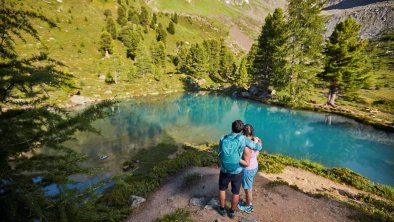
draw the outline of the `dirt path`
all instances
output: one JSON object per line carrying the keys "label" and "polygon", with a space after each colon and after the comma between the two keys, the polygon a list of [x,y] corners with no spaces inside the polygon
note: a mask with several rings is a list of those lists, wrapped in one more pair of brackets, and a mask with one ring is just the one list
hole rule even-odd
{"label": "dirt path", "polygon": [[[253,213],[249,214],[238,212],[236,218],[232,220],[227,217],[223,217],[218,214],[215,209],[211,209],[210,205],[206,206],[208,202],[217,197],[217,184],[219,169],[215,168],[208,168],[194,167],[186,170],[174,177],[170,178],[166,184],[152,195],[147,201],[134,211],[127,221],[151,221],[156,218],[172,212],[179,208],[188,208],[192,213],[192,218],[196,221],[251,221],[301,221],[305,222],[310,221],[326,222],[337,221],[353,221],[348,218],[354,213],[344,203],[326,198],[315,198],[302,192],[293,189],[285,185],[280,185],[270,188],[266,185],[271,181],[280,179],[286,181],[290,184],[295,184],[304,191],[310,193],[317,193],[326,192],[339,198],[347,198],[360,192],[353,188],[333,182],[327,179],[309,172],[296,168],[288,167],[280,174],[268,174],[260,173],[255,177],[254,192],[254,201],[255,209]],[[193,173],[199,173],[201,176],[191,187],[181,188],[185,176]],[[190,204],[192,197],[199,203]],[[227,206],[229,206],[230,195],[228,195],[227,202]],[[242,190],[240,198],[244,198],[244,193]]]}

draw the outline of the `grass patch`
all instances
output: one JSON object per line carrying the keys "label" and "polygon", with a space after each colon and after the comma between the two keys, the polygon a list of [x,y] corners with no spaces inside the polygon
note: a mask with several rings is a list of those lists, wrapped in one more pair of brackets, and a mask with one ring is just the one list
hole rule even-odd
{"label": "grass patch", "polygon": [[278,154],[273,154],[261,153],[258,158],[259,164],[259,169],[268,173],[280,173],[287,166],[291,166],[309,171],[321,176],[325,177],[331,180],[335,181],[352,186],[358,189],[386,198],[390,200],[394,200],[394,188],[386,185],[376,184],[364,177],[346,168],[341,168],[337,167],[331,168],[327,168],[319,164],[310,161],[304,160],[299,160],[286,156]]}
{"label": "grass patch", "polygon": [[188,210],[184,209],[177,209],[176,211],[170,214],[164,215],[163,217],[155,219],[153,222],[193,222],[193,221],[190,216],[190,212]]}

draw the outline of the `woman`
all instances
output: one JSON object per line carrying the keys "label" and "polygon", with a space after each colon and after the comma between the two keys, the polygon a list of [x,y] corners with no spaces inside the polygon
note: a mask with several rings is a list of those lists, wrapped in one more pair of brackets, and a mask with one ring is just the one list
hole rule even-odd
{"label": "woman", "polygon": [[[253,212],[252,195],[253,180],[258,170],[258,166],[257,157],[259,155],[259,151],[253,150],[248,147],[245,147],[243,157],[240,161],[241,164],[245,166],[244,171],[244,175],[242,185],[244,189],[246,197],[246,202],[240,202],[237,207],[242,211],[249,213]],[[252,125],[246,123],[243,130],[243,134],[250,139],[256,142],[262,142],[258,137],[254,137],[254,130]]]}

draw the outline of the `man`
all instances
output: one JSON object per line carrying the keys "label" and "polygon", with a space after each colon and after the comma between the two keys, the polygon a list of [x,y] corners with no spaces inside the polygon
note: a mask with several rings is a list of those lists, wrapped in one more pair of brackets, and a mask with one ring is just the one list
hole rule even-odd
{"label": "man", "polygon": [[245,146],[252,148],[251,149],[260,151],[262,148],[261,141],[257,143],[242,135],[242,131],[244,127],[244,123],[240,120],[237,120],[232,123],[232,133],[224,136],[220,139],[218,150],[221,166],[219,180],[219,198],[220,206],[218,210],[219,213],[224,216],[227,213],[225,207],[225,203],[226,191],[229,183],[231,182],[232,202],[231,207],[228,213],[229,217],[232,218],[235,216],[235,211],[238,205],[240,188],[243,178],[243,169],[240,164],[240,160],[243,154]]}

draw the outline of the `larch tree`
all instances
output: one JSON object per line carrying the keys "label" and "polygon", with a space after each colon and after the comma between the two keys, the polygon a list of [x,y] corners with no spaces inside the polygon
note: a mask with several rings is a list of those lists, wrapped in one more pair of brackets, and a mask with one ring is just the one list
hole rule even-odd
{"label": "larch tree", "polygon": [[112,39],[116,39],[117,37],[117,30],[115,22],[111,16],[106,19],[106,29],[108,33],[109,31],[110,35],[111,33]]}
{"label": "larch tree", "polygon": [[[369,72],[371,68],[371,64],[366,54],[365,49],[368,43],[368,41],[359,38],[360,25],[353,19],[349,17],[343,21],[339,22],[336,26],[333,33],[328,40],[325,49],[325,62],[324,71],[319,75],[323,80],[331,82],[330,88],[330,92],[335,91],[333,84],[337,84],[340,90],[344,92],[347,97],[353,98],[358,90],[364,86],[369,76]],[[330,95],[329,104],[334,104],[335,99],[335,95]]]}
{"label": "larch tree", "polygon": [[100,38],[100,51],[101,51],[103,55],[112,54],[113,52],[113,40],[110,33],[106,31],[103,31]]}
{"label": "larch tree", "polygon": [[255,71],[254,76],[266,91],[270,87],[280,90],[288,86],[289,81],[289,77],[286,71],[286,66],[287,48],[286,50],[288,36],[287,32],[286,21],[282,9],[276,9],[272,15],[270,14],[267,16],[257,43],[258,48],[253,63],[254,69]]}
{"label": "larch tree", "polygon": [[288,13],[289,16],[288,21],[289,40],[288,41],[288,59],[289,85],[288,89],[290,96],[289,102],[293,104],[300,103],[307,95],[314,83],[316,75],[321,72],[322,68],[323,54],[323,42],[324,44],[323,34],[325,30],[324,22],[324,18],[320,13],[325,1],[323,0],[289,0]]}

